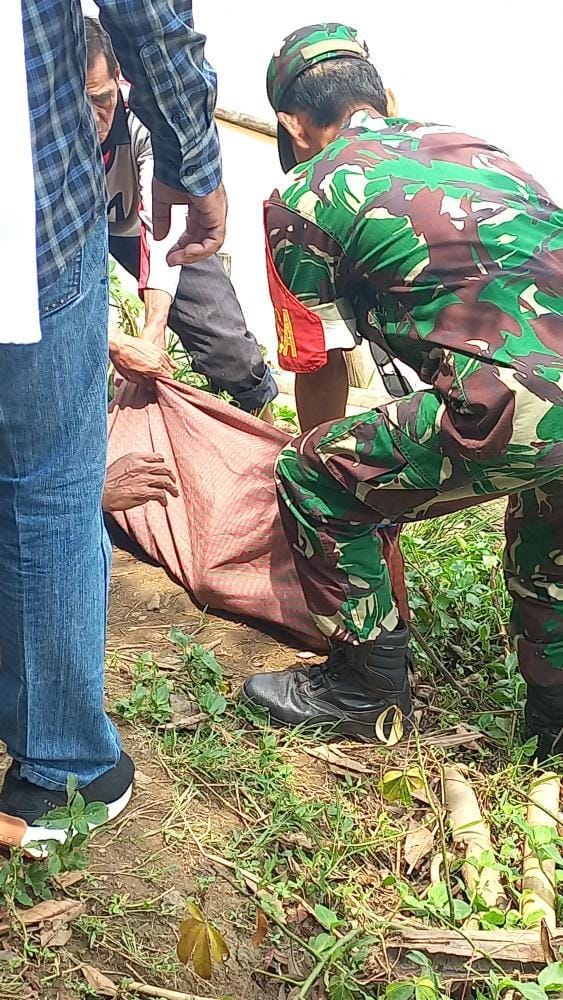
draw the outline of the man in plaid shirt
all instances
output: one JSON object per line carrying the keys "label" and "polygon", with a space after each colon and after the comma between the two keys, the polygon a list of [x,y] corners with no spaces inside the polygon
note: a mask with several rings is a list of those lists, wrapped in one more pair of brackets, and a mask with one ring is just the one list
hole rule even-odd
{"label": "man in plaid shirt", "polygon": [[[0,791],[0,842],[22,845],[66,837],[64,832],[45,829],[37,821],[52,808],[66,801],[66,781],[74,773],[87,802],[104,802],[108,809],[91,811],[95,822],[118,815],[130,798],[134,768],[103,708],[103,668],[109,553],[100,509],[106,459],[107,273],[107,227],[103,163],[85,84],[85,40],[80,0],[21,0],[36,199],[36,236],[41,342],[0,345],[0,594],[4,619],[0,636],[0,736],[13,760]],[[213,119],[216,77],[204,58],[204,37],[194,31],[191,0],[97,0],[101,21],[109,33],[126,77],[132,82],[130,106],[152,134],[155,164],[153,215],[156,238],[167,236],[172,204],[189,205],[188,228],[167,256],[171,265],[191,263],[215,253],[223,243],[226,211],[218,138]]]}

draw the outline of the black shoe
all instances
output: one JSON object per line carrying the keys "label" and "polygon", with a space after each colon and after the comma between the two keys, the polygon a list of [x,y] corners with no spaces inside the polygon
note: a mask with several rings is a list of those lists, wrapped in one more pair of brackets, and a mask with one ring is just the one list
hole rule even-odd
{"label": "black shoe", "polygon": [[[20,765],[14,761],[6,773],[0,795],[0,844],[10,847],[15,846],[25,848],[28,844],[35,843],[41,845],[40,850],[32,849],[29,853],[39,857],[45,854],[44,845],[49,841],[66,842],[67,831],[43,827],[37,822],[53,809],[67,804],[67,793],[62,791],[48,790],[30,782],[20,774]],[[130,757],[124,751],[115,767],[79,790],[86,803],[101,802],[107,806],[107,821],[115,819],[126,807],[131,797],[133,785],[134,765]]]}
{"label": "black shoe", "polygon": [[[403,625],[391,633],[385,632],[376,640],[357,645],[341,644],[332,651],[324,665],[306,669],[300,668],[279,672],[256,674],[246,681],[242,689],[243,699],[268,711],[271,723],[286,726],[329,727],[332,732],[366,742],[377,740],[393,743],[411,728],[412,706],[408,672],[411,660],[408,644],[408,629]],[[401,710],[402,724],[392,734],[394,718],[400,714],[392,711],[393,706]]]}
{"label": "black shoe", "polygon": [[554,757],[563,755],[563,686],[553,686],[545,687],[533,685],[527,685],[527,701],[525,707],[525,738],[530,740],[533,736],[538,736],[538,743],[536,757],[540,763]]}

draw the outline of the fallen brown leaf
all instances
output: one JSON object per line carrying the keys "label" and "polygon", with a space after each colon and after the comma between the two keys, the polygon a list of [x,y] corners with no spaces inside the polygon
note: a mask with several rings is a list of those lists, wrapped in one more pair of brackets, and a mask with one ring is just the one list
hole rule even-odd
{"label": "fallen brown leaf", "polygon": [[177,731],[187,731],[196,729],[199,724],[208,720],[210,716],[204,712],[198,712],[193,715],[178,717],[163,725],[163,728],[168,731],[174,730]]}
{"label": "fallen brown leaf", "polygon": [[78,883],[84,879],[86,873],[83,871],[70,871],[66,872],[63,872],[53,877],[53,882],[61,889],[66,889]]}
{"label": "fallen brown leaf", "polygon": [[311,839],[301,832],[297,831],[295,832],[291,832],[280,836],[279,839],[283,844],[294,847],[300,847],[306,850],[313,851],[315,846]]}
{"label": "fallen brown leaf", "polygon": [[264,939],[267,935],[268,931],[268,922],[263,910],[258,908],[256,912],[256,931],[251,939],[251,943],[254,948],[259,948]]}
{"label": "fallen brown leaf", "polygon": [[72,930],[66,924],[59,921],[54,921],[53,924],[49,924],[40,931],[39,937],[39,941],[42,948],[47,947],[54,948],[63,947],[68,943],[72,936]]}
{"label": "fallen brown leaf", "polygon": [[551,934],[545,918],[542,918],[540,925],[540,940],[546,965],[557,962],[557,957],[551,941]]}
{"label": "fallen brown leaf", "polygon": [[430,854],[433,848],[434,840],[433,832],[427,827],[416,826],[410,829],[405,840],[404,851],[404,857],[407,868],[407,874],[411,874],[424,858]]}
{"label": "fallen brown leaf", "polygon": [[371,773],[371,769],[361,761],[352,758],[344,754],[333,746],[329,745],[323,745],[318,747],[303,747],[304,751],[307,755],[324,762],[329,766],[330,770],[334,770],[338,773],[367,774]]}
{"label": "fallen brown leaf", "polygon": [[82,973],[88,985],[100,996],[112,997],[117,996],[118,990],[114,983],[107,977],[94,967],[85,963],[81,968]]}
{"label": "fallen brown leaf", "polygon": [[[76,918],[84,913],[84,906],[80,901],[69,899],[49,900],[39,903],[27,910],[17,910],[15,914],[15,921],[25,926],[30,927],[43,924],[58,918],[63,922],[68,922]],[[0,933],[10,930],[10,924],[3,922],[0,926]]]}

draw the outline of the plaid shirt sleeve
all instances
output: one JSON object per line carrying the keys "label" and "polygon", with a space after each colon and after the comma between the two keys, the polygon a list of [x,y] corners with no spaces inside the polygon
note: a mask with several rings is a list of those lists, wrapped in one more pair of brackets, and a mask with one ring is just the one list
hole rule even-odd
{"label": "plaid shirt sleeve", "polygon": [[155,163],[155,176],[165,184],[197,196],[208,194],[218,186],[221,180],[221,162],[218,136],[213,116],[216,97],[216,75],[204,58],[205,37],[194,30],[191,0],[96,0],[102,23],[110,35],[124,75],[133,84],[129,100],[131,108],[151,132]]}

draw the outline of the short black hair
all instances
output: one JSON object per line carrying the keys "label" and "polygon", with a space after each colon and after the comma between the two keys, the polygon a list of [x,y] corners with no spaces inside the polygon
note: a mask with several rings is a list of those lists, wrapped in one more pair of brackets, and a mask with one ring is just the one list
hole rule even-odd
{"label": "short black hair", "polygon": [[112,46],[110,37],[101,24],[99,20],[93,17],[88,16],[84,18],[85,23],[87,54],[87,68],[91,69],[98,57],[103,55],[106,60],[110,76],[114,76],[118,68],[118,62]]}
{"label": "short black hair", "polygon": [[381,115],[387,115],[387,96],[381,78],[372,63],[362,59],[343,57],[330,59],[311,67],[298,76],[284,94],[279,110],[290,114],[298,112],[306,113],[317,127],[326,127],[338,123],[346,113],[359,106],[373,107]]}

